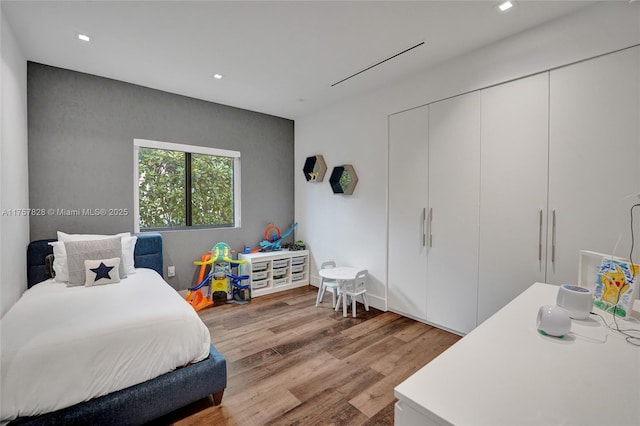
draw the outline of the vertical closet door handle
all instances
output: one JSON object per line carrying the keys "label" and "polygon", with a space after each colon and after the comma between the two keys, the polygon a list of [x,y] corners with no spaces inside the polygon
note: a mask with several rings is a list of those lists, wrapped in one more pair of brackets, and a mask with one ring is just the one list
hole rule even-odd
{"label": "vertical closet door handle", "polygon": [[425,247],[426,245],[426,208],[423,208],[421,216],[421,236],[422,246]]}
{"label": "vertical closet door handle", "polygon": [[556,212],[555,208],[552,212],[552,263],[555,262],[556,239]]}
{"label": "vertical closet door handle", "polygon": [[538,259],[541,263],[542,259],[542,235],[543,215],[543,211],[541,208],[539,211],[539,240],[538,255]]}
{"label": "vertical closet door handle", "polygon": [[433,208],[430,208],[429,215],[429,247],[432,247],[432,228],[433,212]]}

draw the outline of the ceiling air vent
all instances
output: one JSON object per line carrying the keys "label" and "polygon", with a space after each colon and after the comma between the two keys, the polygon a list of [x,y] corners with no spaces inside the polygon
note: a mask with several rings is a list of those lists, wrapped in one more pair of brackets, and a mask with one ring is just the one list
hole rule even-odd
{"label": "ceiling air vent", "polygon": [[356,76],[382,64],[388,61],[406,53],[412,50],[425,44],[424,41],[395,54],[380,61],[366,68],[336,82],[331,85],[333,87],[350,79]]}

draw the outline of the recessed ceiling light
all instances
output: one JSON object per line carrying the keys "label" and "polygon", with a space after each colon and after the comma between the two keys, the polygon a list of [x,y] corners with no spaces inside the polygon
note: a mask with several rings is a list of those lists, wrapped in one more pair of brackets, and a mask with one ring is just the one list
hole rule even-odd
{"label": "recessed ceiling light", "polygon": [[507,0],[500,4],[498,7],[500,10],[500,11],[504,12],[512,8],[513,7],[513,3],[511,1]]}
{"label": "recessed ceiling light", "polygon": [[221,74],[217,74],[217,73],[213,75],[214,78],[219,80],[220,79],[224,78],[223,77]]}
{"label": "recessed ceiling light", "polygon": [[79,40],[86,42],[91,42],[91,37],[88,35],[80,33],[78,33],[77,36]]}

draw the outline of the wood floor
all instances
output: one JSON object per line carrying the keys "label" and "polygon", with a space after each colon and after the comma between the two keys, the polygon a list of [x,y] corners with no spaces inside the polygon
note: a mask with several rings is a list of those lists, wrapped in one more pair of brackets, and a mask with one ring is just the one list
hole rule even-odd
{"label": "wood floor", "polygon": [[253,299],[247,305],[223,304],[201,311],[200,316],[209,328],[214,345],[227,358],[228,384],[221,406],[213,406],[211,399],[202,400],[158,420],[154,425],[368,425],[393,425],[394,387],[457,341],[460,337],[395,314],[372,309],[367,313],[359,303],[356,318],[345,318],[331,309],[330,293],[320,307],[315,307],[316,287],[309,286]]}

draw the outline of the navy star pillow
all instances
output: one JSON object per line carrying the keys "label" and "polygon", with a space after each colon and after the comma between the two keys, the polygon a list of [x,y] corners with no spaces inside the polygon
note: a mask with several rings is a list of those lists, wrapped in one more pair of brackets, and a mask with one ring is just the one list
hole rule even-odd
{"label": "navy star pillow", "polygon": [[107,284],[116,283],[120,282],[119,267],[121,259],[118,257],[115,258],[98,260],[84,260],[85,268],[85,273],[86,277],[85,286],[88,287]]}

